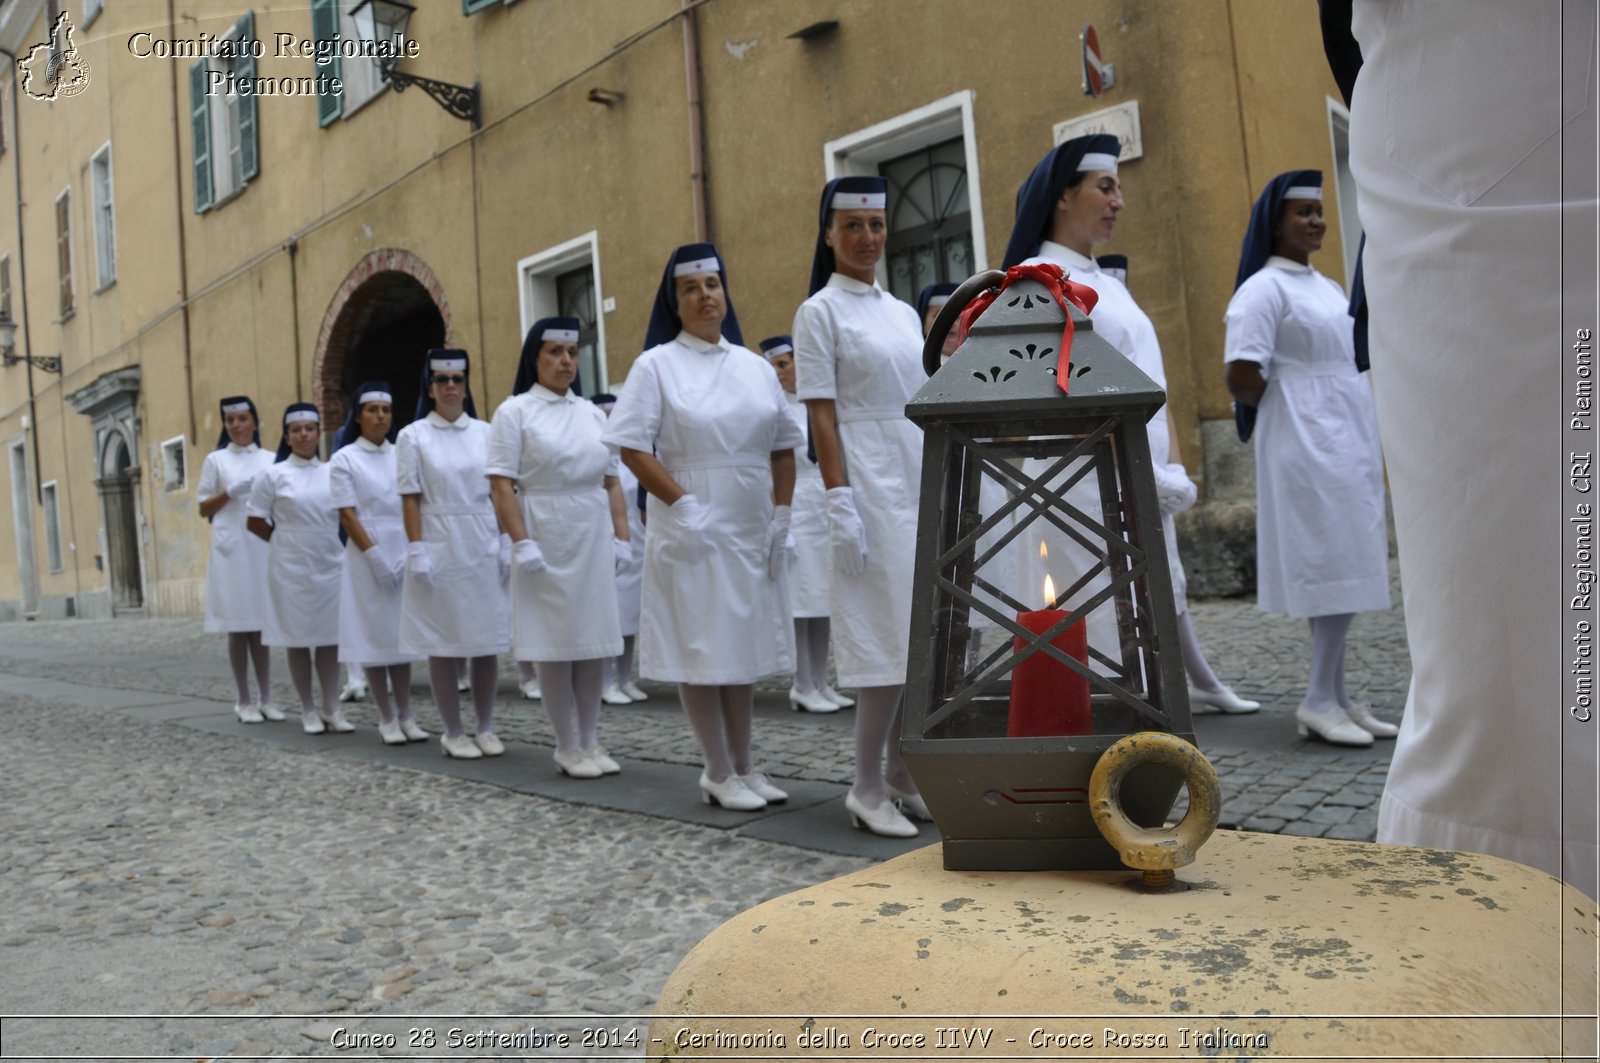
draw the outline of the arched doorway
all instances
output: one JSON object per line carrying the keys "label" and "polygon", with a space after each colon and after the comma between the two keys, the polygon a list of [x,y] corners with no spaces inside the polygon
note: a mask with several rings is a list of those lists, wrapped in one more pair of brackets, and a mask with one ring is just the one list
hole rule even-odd
{"label": "arched doorway", "polygon": [[135,491],[139,470],[134,467],[127,442],[120,432],[112,432],[107,436],[101,463],[101,476],[96,482],[101,494],[105,520],[106,539],[113,612],[143,609],[144,602]]}
{"label": "arched doorway", "polygon": [[367,255],[342,283],[325,316],[317,354],[316,372],[318,399],[326,432],[331,433],[344,421],[349,393],[362,382],[375,379],[388,381],[393,397],[396,430],[410,422],[419,394],[423,356],[428,349],[446,345],[450,330],[449,311],[436,277],[420,259],[406,251],[387,249]]}

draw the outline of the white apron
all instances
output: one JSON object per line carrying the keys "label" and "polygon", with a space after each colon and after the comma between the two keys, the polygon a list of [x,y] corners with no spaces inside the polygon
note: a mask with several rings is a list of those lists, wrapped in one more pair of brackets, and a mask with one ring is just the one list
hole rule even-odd
{"label": "white apron", "polygon": [[798,309],[793,330],[799,395],[803,399],[833,399],[846,472],[866,534],[868,554],[864,571],[853,577],[830,571],[830,596],[834,652],[841,687],[902,685],[906,680],[922,447],[922,431],[904,416],[905,404],[928,379],[921,360],[922,334],[915,310],[882,290],[837,274]]}
{"label": "white apron", "polygon": [[597,406],[572,393],[560,396],[536,383],[530,391],[503,402],[494,414],[486,473],[515,480],[525,529],[542,554],[547,567],[531,575],[512,570],[512,650],[517,660],[544,662],[578,661],[614,657],[623,651],[616,601],[614,531],[604,477],[615,474],[617,459],[600,439],[607,417]]}
{"label": "white apron", "polygon": [[[340,508],[355,508],[364,529],[374,541],[373,548],[386,562],[399,563],[405,559],[407,545],[396,481],[395,446],[386,440],[379,448],[360,437],[334,454],[329,461],[330,501],[336,513]],[[340,587],[339,661],[368,668],[407,663],[415,659],[399,650],[401,589],[380,584],[369,560],[352,540],[346,543]]]}
{"label": "white apron", "polygon": [[776,374],[764,358],[726,341],[713,346],[682,332],[676,339],[645,352],[630,370],[627,385],[606,426],[605,443],[655,454],[678,484],[710,509],[710,521],[702,533],[685,531],[678,512],[650,495],[638,652],[641,677],[663,682],[717,685],[743,684],[794,671],[793,629],[785,579],[768,577],[767,543],[772,511],[771,452],[805,446],[791,419]]}
{"label": "white apron", "polygon": [[[792,501],[791,530],[796,549],[788,567],[792,615],[797,618],[828,617],[830,612],[828,579],[830,552],[830,543],[824,487],[818,465],[807,457],[804,444],[795,447],[796,479]],[[805,435],[808,424],[808,410],[796,395],[786,395],[788,412],[801,434]]]}
{"label": "white apron", "polygon": [[1355,368],[1352,325],[1346,297],[1338,285],[1308,267],[1275,256],[1235,292],[1227,312],[1226,360],[1259,361],[1269,382],[1258,408],[1254,438],[1257,485],[1257,608],[1301,618],[1385,609],[1391,606],[1382,460],[1374,401],[1366,378]]}
{"label": "white apron", "polygon": [[[1414,676],[1379,815],[1379,841],[1485,852],[1536,866],[1596,894],[1595,722],[1579,722],[1569,713],[1573,626],[1587,614],[1570,610],[1573,575],[1561,555],[1574,527],[1562,523],[1568,452],[1561,433],[1571,398],[1574,330],[1594,326],[1595,20],[1593,0],[1505,5],[1474,0],[1430,5],[1356,1],[1353,27],[1365,59],[1351,117],[1351,161],[1368,235],[1365,262],[1373,382],[1392,490]],[[1586,167],[1589,191],[1562,199],[1562,158]],[[1456,55],[1490,56],[1515,78],[1484,77],[1482,64],[1456,65]],[[1562,265],[1562,241],[1584,268]]]}
{"label": "white apron", "polygon": [[641,612],[641,593],[646,547],[646,528],[643,511],[638,504],[638,480],[630,470],[619,463],[618,474],[627,514],[633,551],[631,560],[615,573],[615,580],[620,631],[623,638],[635,636],[639,633]]}
{"label": "white apron", "polygon": [[[262,631],[265,621],[268,545],[246,528],[248,497],[230,498],[213,516],[205,589],[204,630],[209,633]],[[256,473],[273,464],[273,455],[254,444],[242,448],[231,443],[205,456],[197,487],[197,498],[209,499],[224,492],[231,485],[254,477]]]}
{"label": "white apron", "polygon": [[432,412],[400,431],[396,447],[397,485],[401,495],[419,494],[422,534],[432,565],[431,586],[413,579],[408,567],[403,583],[400,645],[403,653],[415,656],[474,657],[504,653],[510,648],[508,596],[500,574],[498,527],[485,474],[490,426],[464,413],[453,423]]}
{"label": "white apron", "polygon": [[310,461],[293,455],[268,467],[255,478],[248,514],[265,519],[274,524],[268,552],[268,583],[263,640],[265,645],[300,648],[337,645],[339,638],[339,574],[342,564],[342,549],[337,536],[337,519],[329,502],[328,467],[314,456]]}

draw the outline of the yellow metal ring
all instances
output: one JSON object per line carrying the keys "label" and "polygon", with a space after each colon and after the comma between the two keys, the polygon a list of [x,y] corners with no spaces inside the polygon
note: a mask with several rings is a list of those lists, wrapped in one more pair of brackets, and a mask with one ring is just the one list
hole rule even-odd
{"label": "yellow metal ring", "polygon": [[[1220,808],[1220,787],[1214,767],[1194,745],[1166,732],[1140,732],[1120,739],[1101,755],[1092,773],[1089,785],[1090,806],[1098,829],[1128,867],[1146,871],[1170,871],[1193,862],[1196,852],[1209,838],[1217,825]],[[1171,827],[1149,829],[1138,826],[1122,811],[1119,790],[1130,770],[1146,763],[1161,764],[1180,772],[1189,791],[1189,807],[1183,821]]]}

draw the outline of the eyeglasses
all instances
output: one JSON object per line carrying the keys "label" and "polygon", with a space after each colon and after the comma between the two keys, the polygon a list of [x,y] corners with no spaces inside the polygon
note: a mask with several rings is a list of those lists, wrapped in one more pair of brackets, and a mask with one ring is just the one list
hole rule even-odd
{"label": "eyeglasses", "polygon": [[432,376],[432,382],[437,385],[464,385],[466,381],[466,376],[458,374],[446,375],[441,374]]}

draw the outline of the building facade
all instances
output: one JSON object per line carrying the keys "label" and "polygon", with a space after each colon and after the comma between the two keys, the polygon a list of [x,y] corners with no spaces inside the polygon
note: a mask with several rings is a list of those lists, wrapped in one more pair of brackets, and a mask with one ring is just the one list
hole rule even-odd
{"label": "building facade", "polygon": [[[0,520],[0,618],[200,613],[208,532],[194,491],[200,464],[220,434],[219,396],[247,392],[263,412],[263,444],[277,445],[279,410],[296,399],[318,402],[330,434],[356,382],[388,378],[403,421],[416,395],[423,350],[446,343],[473,353],[473,394],[484,417],[509,393],[525,328],[558,310],[584,318],[583,387],[591,393],[621,382],[640,347],[662,264],[672,247],[704,236],[720,246],[747,341],[788,330],[805,293],[821,183],[834,174],[881,173],[891,181],[891,237],[882,282],[899,295],[997,264],[1009,234],[1016,187],[1059,138],[1102,129],[1123,134],[1126,210],[1109,247],[1131,258],[1130,285],[1161,336],[1182,456],[1206,499],[1186,525],[1196,591],[1240,591],[1249,580],[1249,452],[1232,439],[1229,399],[1222,382],[1222,318],[1251,201],[1271,175],[1298,166],[1328,171],[1330,234],[1316,266],[1346,283],[1359,227],[1343,158],[1344,113],[1321,53],[1315,0],[1012,0],[992,5],[884,0],[429,0],[412,15],[401,71],[479,90],[481,128],[448,112],[418,88],[396,91],[357,49],[356,0],[195,0],[179,9],[160,0],[0,0],[0,307],[18,327],[0,374],[0,481],[12,514]],[[1082,34],[1092,24],[1115,81],[1097,98],[1086,94]]]}

